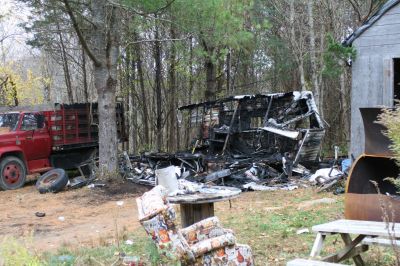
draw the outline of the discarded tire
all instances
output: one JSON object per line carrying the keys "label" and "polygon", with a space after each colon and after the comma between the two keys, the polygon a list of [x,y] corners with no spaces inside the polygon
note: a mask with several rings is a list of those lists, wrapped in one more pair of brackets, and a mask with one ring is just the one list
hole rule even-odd
{"label": "discarded tire", "polygon": [[67,185],[68,181],[68,176],[64,169],[58,168],[57,169],[53,169],[40,176],[36,183],[36,187],[39,192],[42,193],[52,192],[55,193],[61,191]]}

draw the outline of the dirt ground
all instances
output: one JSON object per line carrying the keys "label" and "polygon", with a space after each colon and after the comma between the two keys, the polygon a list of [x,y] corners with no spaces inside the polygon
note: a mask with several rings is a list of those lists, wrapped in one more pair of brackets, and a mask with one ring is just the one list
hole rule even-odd
{"label": "dirt ground", "polygon": [[[135,197],[141,194],[150,188],[135,185],[129,181],[125,183],[108,184],[103,188],[96,188],[90,189],[86,187],[74,190],[65,191],[58,193],[39,194],[33,184],[27,184],[24,188],[12,191],[0,191],[0,234],[1,238],[10,236],[26,240],[38,251],[53,251],[65,245],[83,246],[96,245],[100,240],[107,241],[114,238],[117,230],[120,234],[127,231],[131,232],[140,226],[137,220],[137,211]],[[45,213],[45,217],[36,217],[35,212]]]}

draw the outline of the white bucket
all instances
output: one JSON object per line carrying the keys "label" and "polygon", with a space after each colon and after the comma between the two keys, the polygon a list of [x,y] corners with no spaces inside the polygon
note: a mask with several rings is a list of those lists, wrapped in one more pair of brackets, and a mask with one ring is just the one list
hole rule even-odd
{"label": "white bucket", "polygon": [[168,192],[168,193],[172,193],[178,190],[179,189],[178,185],[178,181],[176,175],[175,166],[171,166],[164,168],[155,170],[156,181],[158,185],[160,185],[166,188]]}

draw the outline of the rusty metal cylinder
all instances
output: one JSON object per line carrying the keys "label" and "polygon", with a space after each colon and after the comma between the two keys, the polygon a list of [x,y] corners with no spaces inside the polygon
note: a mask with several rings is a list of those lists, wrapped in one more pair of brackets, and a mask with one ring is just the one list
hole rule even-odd
{"label": "rusty metal cylinder", "polygon": [[[399,173],[399,168],[395,160],[385,157],[379,157],[366,155],[362,155],[355,162],[348,179],[347,188],[345,198],[345,219],[377,221],[383,221],[385,211],[391,220],[395,219],[396,222],[400,222],[400,198],[398,195],[396,187],[389,181],[384,179],[388,177],[397,177]],[[394,210],[394,217],[392,215]]]}
{"label": "rusty metal cylinder", "polygon": [[382,133],[386,128],[382,125],[376,122],[380,113],[382,112],[382,108],[360,108],[364,124],[365,138],[365,154],[361,155],[354,163],[349,175],[346,186],[345,205],[345,219],[377,221],[383,221],[387,220],[396,222],[400,222],[400,194],[394,184],[385,179],[389,177],[397,178],[399,174],[399,166],[392,157],[392,153],[389,148],[391,141]]}

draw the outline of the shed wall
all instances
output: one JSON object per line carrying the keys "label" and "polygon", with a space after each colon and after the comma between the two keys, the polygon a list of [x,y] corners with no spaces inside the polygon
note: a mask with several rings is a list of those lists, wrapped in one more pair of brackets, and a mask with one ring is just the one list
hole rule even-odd
{"label": "shed wall", "polygon": [[357,56],[352,65],[351,120],[351,142],[350,153],[356,157],[363,153],[364,149],[364,129],[359,108],[364,107],[371,107],[384,106],[391,107],[393,103],[393,58],[400,58],[400,3],[390,10],[353,42],[353,46],[357,51]]}

